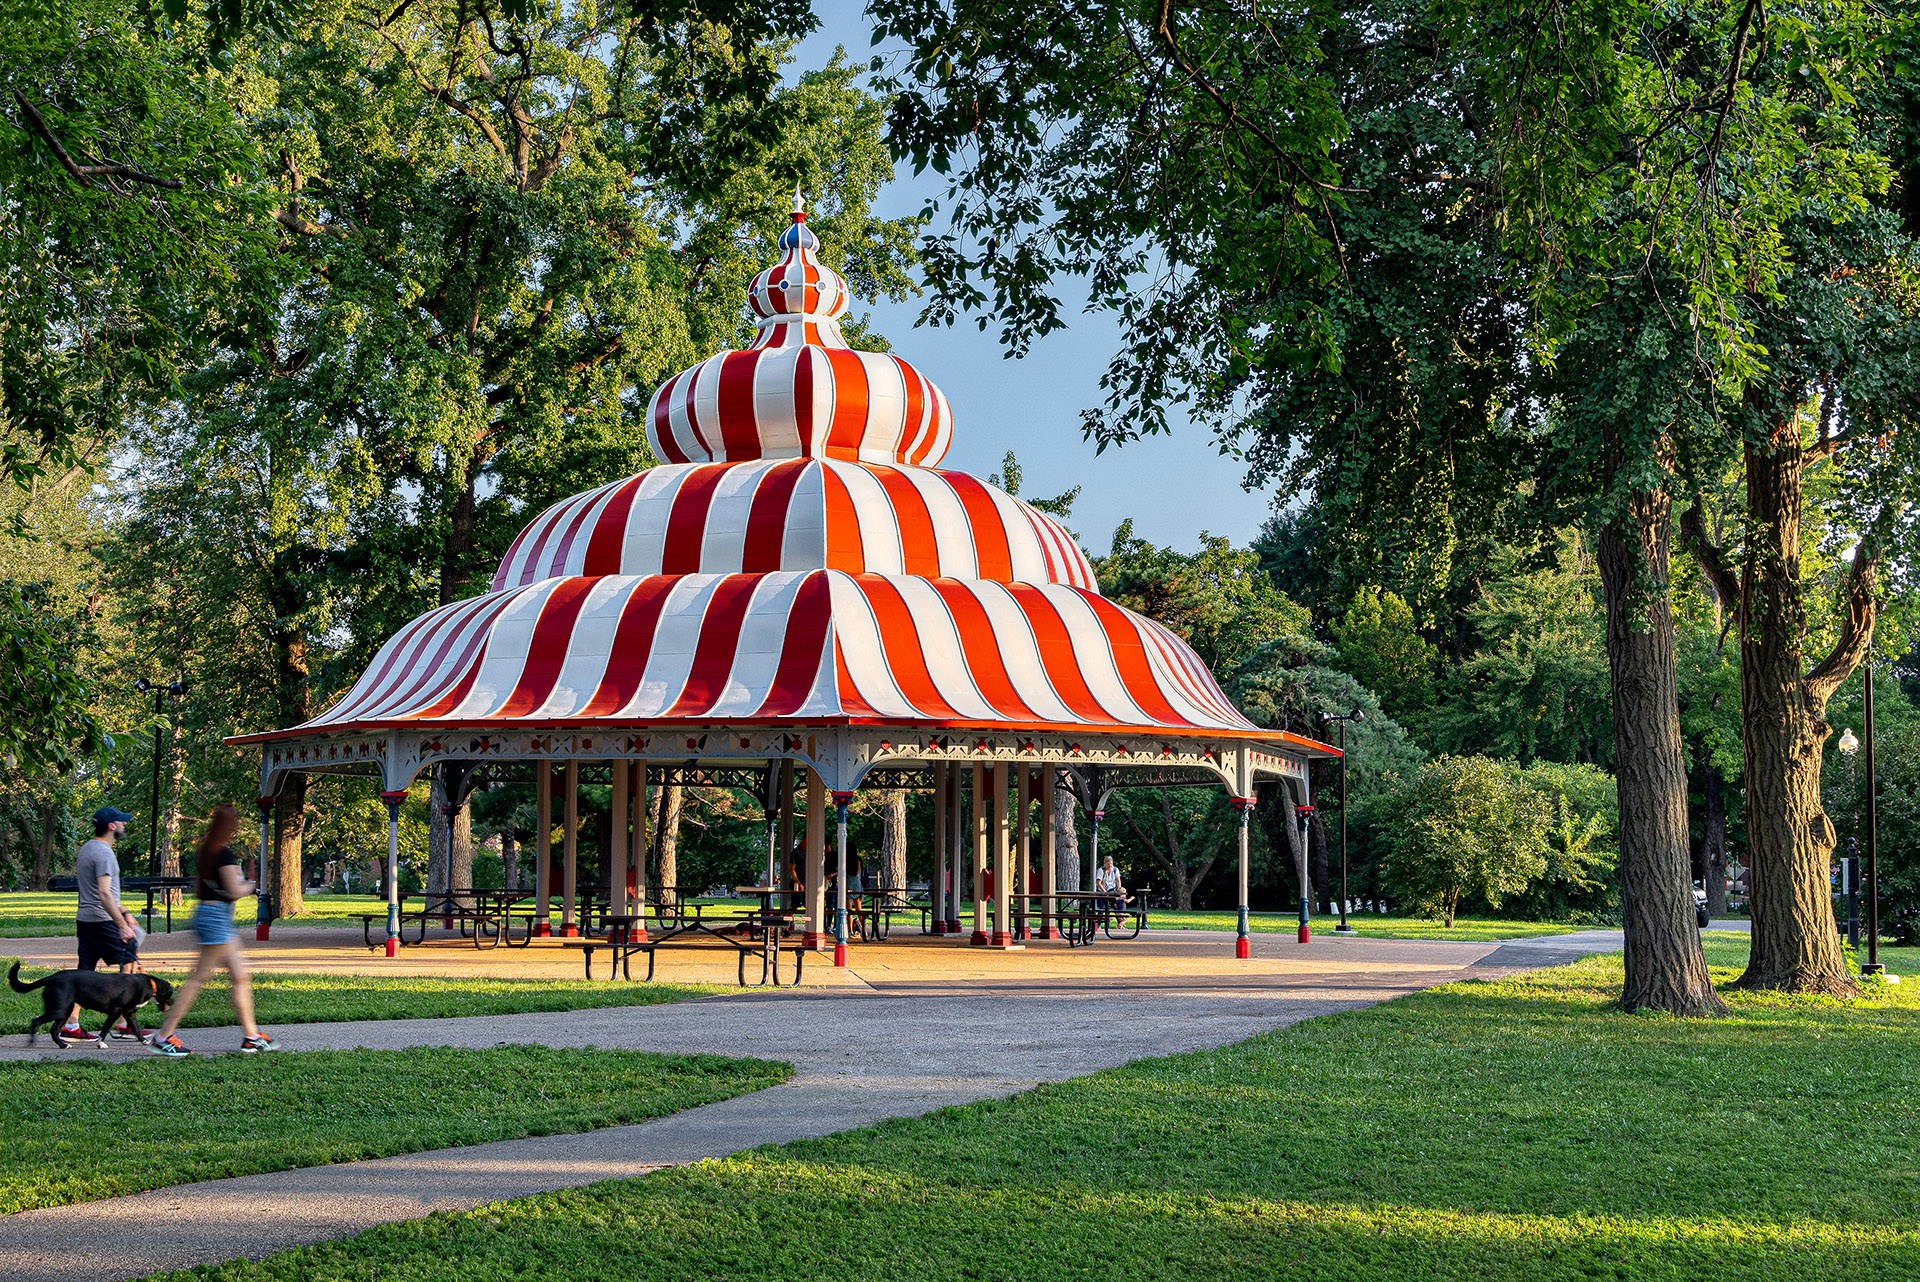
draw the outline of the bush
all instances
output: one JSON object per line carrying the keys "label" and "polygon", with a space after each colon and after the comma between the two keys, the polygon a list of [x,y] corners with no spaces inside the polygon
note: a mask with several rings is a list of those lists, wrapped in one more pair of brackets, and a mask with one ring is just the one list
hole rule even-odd
{"label": "bush", "polygon": [[1382,871],[1392,897],[1414,914],[1442,920],[1451,927],[1463,897],[1477,896],[1494,909],[1547,873],[1554,808],[1544,794],[1526,783],[1512,764],[1484,757],[1441,757],[1424,765],[1387,799],[1386,853]]}

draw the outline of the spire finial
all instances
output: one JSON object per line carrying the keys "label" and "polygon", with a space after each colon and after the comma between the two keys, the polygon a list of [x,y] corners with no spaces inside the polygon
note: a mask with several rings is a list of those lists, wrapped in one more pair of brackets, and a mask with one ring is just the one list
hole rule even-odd
{"label": "spire finial", "polygon": [[793,222],[798,223],[804,222],[806,218],[804,200],[801,185],[796,181],[793,208]]}

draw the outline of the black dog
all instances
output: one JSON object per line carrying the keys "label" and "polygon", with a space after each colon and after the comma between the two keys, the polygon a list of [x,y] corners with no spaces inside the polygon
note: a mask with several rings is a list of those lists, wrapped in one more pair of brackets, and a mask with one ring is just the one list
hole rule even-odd
{"label": "black dog", "polygon": [[29,1023],[29,1046],[37,1039],[39,1026],[46,1023],[51,1039],[64,1050],[70,1045],[60,1036],[66,1014],[76,1005],[107,1015],[101,1034],[102,1041],[119,1020],[124,1018],[137,1038],[146,1039],[134,1013],[151,1000],[164,1012],[170,1007],[174,992],[168,981],[140,973],[98,972],[73,969],[58,971],[28,984],[19,979],[20,962],[15,961],[7,976],[14,992],[43,991],[44,1013]]}

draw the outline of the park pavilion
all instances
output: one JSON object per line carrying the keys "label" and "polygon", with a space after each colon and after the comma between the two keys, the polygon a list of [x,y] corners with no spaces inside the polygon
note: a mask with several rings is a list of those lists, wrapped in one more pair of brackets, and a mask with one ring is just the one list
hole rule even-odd
{"label": "park pavilion", "polygon": [[[849,348],[837,323],[849,308],[846,281],[822,263],[798,202],[777,263],[755,277],[748,292],[758,336],[748,351],[724,351],[669,379],[651,399],[646,425],[659,466],[565,500],[532,519],[511,546],[485,594],[432,610],[398,630],[343,698],[302,726],[235,739],[260,746],[263,827],[279,784],[292,772],[377,774],[389,812],[389,956],[396,948],[398,808],[421,771],[437,770],[452,805],[479,782],[532,780],[540,809],[536,918],[545,931],[551,898],[560,899],[563,934],[575,933],[579,785],[610,784],[613,855],[631,912],[646,902],[647,786],[712,783],[752,789],[767,805],[770,875],[793,834],[796,775],[805,774],[805,947],[828,941],[826,798],[838,821],[837,862],[845,867],[847,804],[861,786],[931,790],[934,802],[932,920],[938,932],[959,931],[959,897],[973,899],[973,944],[1017,947],[1026,914],[1009,912],[1009,897],[1057,892],[1053,822],[1030,823],[1033,804],[1050,817],[1056,787],[1070,787],[1093,820],[1092,867],[1104,804],[1116,786],[1187,784],[1227,787],[1239,812],[1239,956],[1247,956],[1248,824],[1259,780],[1278,780],[1303,808],[1309,761],[1338,755],[1328,744],[1253,725],[1229,702],[1200,658],[1170,630],[1102,598],[1087,557],[1056,519],[970,475],[938,469],[953,432],[947,397],[903,358]],[[564,818],[559,886],[548,845],[557,803]],[[1289,822],[1295,859],[1304,862],[1304,841]],[[844,960],[844,903],[836,931]]]}

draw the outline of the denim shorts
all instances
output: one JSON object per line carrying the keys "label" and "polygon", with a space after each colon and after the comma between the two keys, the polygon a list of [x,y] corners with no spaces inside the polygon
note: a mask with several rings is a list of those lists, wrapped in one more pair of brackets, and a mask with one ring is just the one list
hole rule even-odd
{"label": "denim shorts", "polygon": [[235,938],[232,904],[216,900],[199,900],[193,913],[190,927],[198,937],[202,947],[216,946],[229,942]]}

